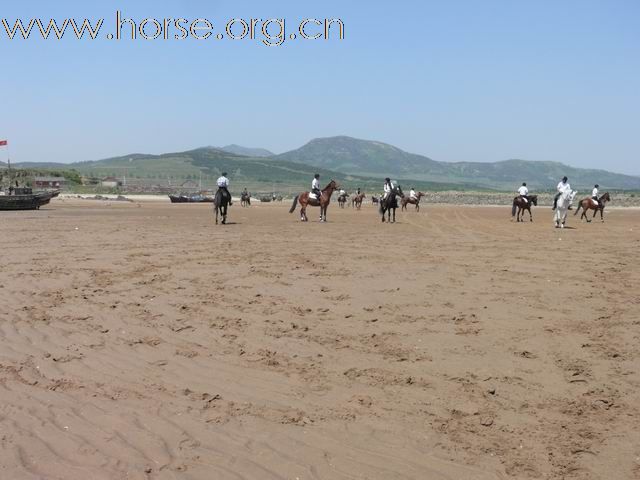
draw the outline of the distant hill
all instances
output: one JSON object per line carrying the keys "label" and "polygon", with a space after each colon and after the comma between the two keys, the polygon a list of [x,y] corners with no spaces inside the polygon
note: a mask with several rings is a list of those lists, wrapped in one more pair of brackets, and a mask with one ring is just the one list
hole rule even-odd
{"label": "distant hill", "polygon": [[70,164],[50,163],[19,163],[14,166],[23,169],[76,170],[86,176],[97,177],[114,176],[140,180],[163,179],[174,185],[188,179],[202,179],[210,184],[224,169],[228,172],[235,188],[244,187],[266,191],[276,190],[285,192],[308,188],[314,173],[320,173],[323,181],[335,178],[348,189],[360,187],[370,191],[380,191],[383,177],[390,176],[406,187],[412,186],[425,190],[455,190],[476,189],[512,191],[525,180],[532,190],[552,190],[563,175],[567,175],[573,187],[584,191],[599,182],[602,190],[640,190],[640,177],[618,174],[602,170],[582,169],[571,167],[555,162],[512,160],[490,163],[459,162],[455,163],[441,162],[419,155],[409,153],[388,144],[345,137],[334,137],[313,140],[301,148],[279,155],[267,157],[246,156],[211,147],[161,155],[133,154],[96,161],[89,161]]}
{"label": "distant hill", "polygon": [[315,139],[298,149],[275,156],[276,159],[302,163],[344,172],[378,176],[385,175],[390,175],[409,178],[428,169],[438,169],[440,163],[426,157],[405,152],[398,148],[381,142],[362,140],[344,136],[321,138]]}
{"label": "distant hill", "polygon": [[[47,165],[50,169],[63,170],[74,170],[85,176],[102,178],[108,176],[128,179],[128,184],[143,181],[153,183],[160,178],[165,185],[168,178],[177,187],[186,180],[203,180],[203,185],[210,185],[224,171],[228,172],[232,185],[232,192],[246,187],[253,191],[274,191],[284,193],[302,191],[309,188],[314,174],[319,173],[323,185],[333,179],[339,182],[342,187],[351,192],[359,187],[368,192],[380,192],[382,188],[381,178],[355,175],[334,171],[324,168],[269,158],[241,156],[211,147],[207,147],[184,152],[170,153],[160,155],[132,154],[100,160],[80,162],[69,164],[53,164],[29,163],[15,164],[16,168],[31,169],[40,168],[35,165]],[[423,190],[460,190],[464,188],[475,188],[472,185],[435,183],[416,181],[411,185]]]}
{"label": "distant hill", "polygon": [[583,169],[572,167],[556,162],[509,160],[491,163],[469,162],[439,162],[424,156],[408,153],[396,147],[381,142],[362,140],[344,136],[314,139],[301,148],[275,156],[274,159],[306,164],[352,174],[381,177],[389,175],[397,179],[404,179],[474,185],[490,188],[512,190],[525,180],[530,187],[541,189],[553,189],[562,176],[567,175],[575,188],[587,188],[598,182],[602,188],[640,190],[640,177],[618,174],[603,170]]}
{"label": "distant hill", "polygon": [[254,148],[239,146],[241,145],[232,144],[220,148],[220,150],[238,155],[246,156],[251,157],[269,157],[275,154],[266,149],[260,148]]}

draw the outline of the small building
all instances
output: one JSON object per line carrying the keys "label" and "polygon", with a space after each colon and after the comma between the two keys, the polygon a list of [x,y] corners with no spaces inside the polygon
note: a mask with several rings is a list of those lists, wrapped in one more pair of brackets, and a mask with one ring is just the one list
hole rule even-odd
{"label": "small building", "polygon": [[121,186],[122,182],[116,178],[114,177],[107,177],[103,179],[102,178],[101,185],[102,187],[111,188],[116,188]]}
{"label": "small building", "polygon": [[66,184],[66,178],[62,177],[46,176],[40,176],[34,178],[33,185],[36,190],[59,189],[63,189]]}

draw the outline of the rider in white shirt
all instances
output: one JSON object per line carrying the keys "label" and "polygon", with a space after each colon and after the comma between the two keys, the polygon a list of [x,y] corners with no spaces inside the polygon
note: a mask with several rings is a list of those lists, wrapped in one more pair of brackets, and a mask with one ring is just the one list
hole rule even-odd
{"label": "rider in white shirt", "polygon": [[528,203],[528,193],[529,193],[526,182],[523,182],[522,186],[518,188],[518,193],[520,196],[520,197],[524,199],[524,201]]}
{"label": "rider in white shirt", "polygon": [[[555,195],[554,200],[554,204],[552,209],[555,210],[557,207],[557,202],[561,195],[568,191],[571,191],[571,187],[569,183],[568,184],[568,179],[565,175],[562,180],[557,186],[557,191],[559,192]],[[569,209],[572,209],[570,204]]]}
{"label": "rider in white shirt", "polygon": [[413,187],[410,189],[410,193],[409,195],[410,199],[417,200],[417,194],[414,188]]}
{"label": "rider in white shirt", "polygon": [[227,173],[223,172],[221,176],[217,179],[216,184],[217,182],[218,189],[226,192],[229,198],[229,205],[233,205],[231,200],[232,198],[230,193],[228,189],[229,185],[229,181],[227,177]]}
{"label": "rider in white shirt", "polygon": [[317,199],[320,200],[321,196],[320,181],[319,183],[320,176],[319,174],[315,174],[312,183],[312,193],[316,195]]}
{"label": "rider in white shirt", "polygon": [[385,180],[384,187],[383,185],[384,193],[384,197],[383,197],[385,200],[394,189],[395,188],[389,177],[388,176]]}
{"label": "rider in white shirt", "polygon": [[599,208],[600,205],[599,198],[599,190],[598,192],[599,186],[600,185],[596,184],[592,192],[592,199],[596,204]]}

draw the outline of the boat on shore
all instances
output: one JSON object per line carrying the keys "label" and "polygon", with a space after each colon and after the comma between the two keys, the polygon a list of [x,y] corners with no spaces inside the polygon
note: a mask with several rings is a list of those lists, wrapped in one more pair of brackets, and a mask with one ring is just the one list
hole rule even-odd
{"label": "boat on shore", "polygon": [[57,197],[60,192],[59,190],[51,191],[45,191],[33,193],[32,189],[28,187],[17,187],[10,190],[9,194],[0,194],[0,211],[15,210],[38,210],[40,207],[49,203],[51,199]]}
{"label": "boat on shore", "polygon": [[214,197],[201,194],[196,194],[194,195],[168,195],[170,199],[171,203],[214,203]]}

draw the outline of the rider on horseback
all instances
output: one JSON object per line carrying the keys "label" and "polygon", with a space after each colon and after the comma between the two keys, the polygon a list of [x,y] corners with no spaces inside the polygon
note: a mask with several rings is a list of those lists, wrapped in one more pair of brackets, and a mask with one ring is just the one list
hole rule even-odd
{"label": "rider on horseback", "polygon": [[[555,195],[554,200],[554,204],[551,210],[555,210],[557,207],[557,202],[561,195],[568,191],[571,191],[571,187],[566,176],[564,176],[561,182],[557,185],[557,189],[558,193]],[[570,204],[568,210],[571,210],[572,208]]]}
{"label": "rider on horseback", "polygon": [[383,187],[384,189],[384,196],[383,198],[385,201],[395,188],[389,177],[387,177],[386,179],[385,177],[385,182]]}
{"label": "rider on horseback", "polygon": [[229,205],[232,205],[232,198],[230,193],[228,189],[229,185],[229,181],[227,177],[227,173],[223,172],[221,176],[217,180],[218,191],[224,193],[228,196],[229,200]]}
{"label": "rider on horseback", "polygon": [[598,190],[600,185],[596,184],[592,192],[592,200],[594,201],[598,208],[600,208],[600,202],[598,197],[599,193]]}
{"label": "rider on horseback", "polygon": [[415,187],[411,187],[410,191],[409,198],[413,200],[417,200],[417,194],[414,188]]}
{"label": "rider on horseback", "polygon": [[523,182],[521,187],[519,187],[518,192],[518,193],[523,200],[527,203],[529,202],[528,195],[529,192],[527,186],[526,182]]}
{"label": "rider on horseback", "polygon": [[321,192],[319,178],[320,180],[320,174],[315,174],[312,183],[312,193],[317,196],[316,197],[319,202],[322,194]]}

